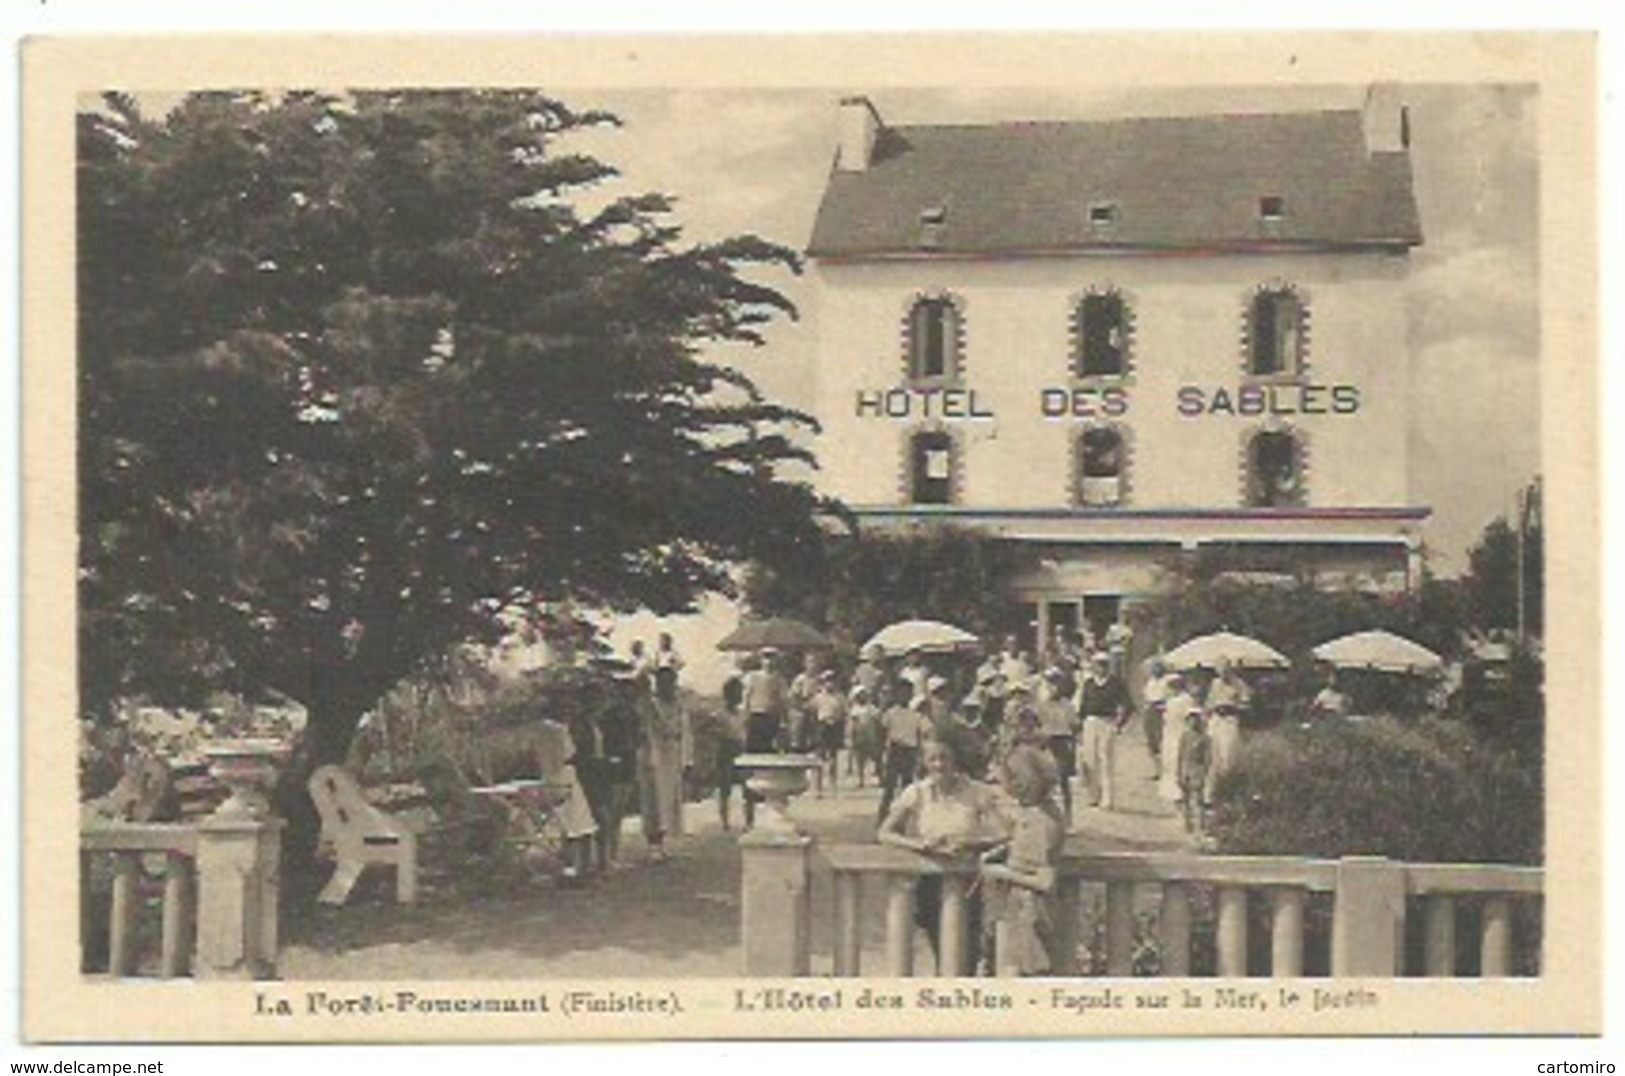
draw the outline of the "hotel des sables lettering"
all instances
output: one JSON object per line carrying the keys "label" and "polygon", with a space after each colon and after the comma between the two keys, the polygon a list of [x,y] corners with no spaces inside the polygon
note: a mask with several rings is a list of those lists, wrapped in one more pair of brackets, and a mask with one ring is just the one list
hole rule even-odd
{"label": "hotel des sables lettering", "polygon": [[869,98],[841,101],[839,143],[808,248],[817,285],[818,391],[823,479],[869,529],[946,522],[1041,546],[1040,567],[1015,585],[1041,639],[1086,617],[1099,633],[1135,598],[1158,592],[1181,561],[1205,549],[1225,550],[1231,562],[1266,573],[1311,570],[1322,585],[1398,591],[1417,585],[1425,508],[1407,490],[1408,360],[1405,303],[1410,251],[1423,241],[1413,192],[1408,118],[1398,87],[1377,85],[1355,110],[984,125],[892,125]]}

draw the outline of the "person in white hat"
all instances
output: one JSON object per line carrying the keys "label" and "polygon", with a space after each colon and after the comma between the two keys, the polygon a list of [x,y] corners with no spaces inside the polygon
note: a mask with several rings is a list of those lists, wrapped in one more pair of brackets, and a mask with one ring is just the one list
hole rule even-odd
{"label": "person in white hat", "polygon": [[853,774],[860,789],[864,786],[866,771],[872,771],[878,783],[881,778],[881,759],[884,740],[880,722],[881,710],[877,702],[877,695],[861,683],[852,686],[848,707],[849,748],[848,756],[853,762]]}

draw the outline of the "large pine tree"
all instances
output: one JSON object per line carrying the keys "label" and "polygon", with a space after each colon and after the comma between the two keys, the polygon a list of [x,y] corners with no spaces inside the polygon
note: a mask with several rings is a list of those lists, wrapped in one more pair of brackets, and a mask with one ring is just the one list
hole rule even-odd
{"label": "large pine tree", "polygon": [[123,696],[194,699],[207,687],[282,691],[308,707],[316,760],[342,753],[358,718],[393,684],[457,643],[487,638],[560,597],[593,605],[682,610],[701,592],[727,588],[732,565],[749,558],[778,563],[816,544],[824,503],[783,465],[809,461],[794,436],[811,419],[768,401],[715,350],[762,343],[763,327],[794,310],[761,276],[797,266],[792,252],[753,237],[685,246],[662,195],[610,200],[598,189],[614,169],[570,150],[571,132],[616,121],[531,92],[384,92],[343,95],[194,94],[159,120],[118,95],[79,116],[80,647],[83,707],[92,712]]}

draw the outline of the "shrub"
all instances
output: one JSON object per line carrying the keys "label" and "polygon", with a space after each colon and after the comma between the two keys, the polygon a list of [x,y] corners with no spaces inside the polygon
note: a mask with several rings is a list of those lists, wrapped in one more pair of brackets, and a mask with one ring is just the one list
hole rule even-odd
{"label": "shrub", "polygon": [[1489,744],[1458,723],[1430,720],[1412,724],[1377,719],[1360,722],[1326,722],[1307,728],[1289,727],[1255,735],[1247,741],[1234,769],[1218,783],[1210,830],[1221,852],[1310,856],[1379,855],[1408,861],[1539,863],[1542,857],[1543,794],[1539,761],[1517,751]]}

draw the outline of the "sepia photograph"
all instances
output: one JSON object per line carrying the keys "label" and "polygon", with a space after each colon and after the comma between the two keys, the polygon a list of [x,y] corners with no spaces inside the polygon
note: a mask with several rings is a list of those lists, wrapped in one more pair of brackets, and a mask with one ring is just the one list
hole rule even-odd
{"label": "sepia photograph", "polygon": [[1455,77],[1357,60],[1330,77],[1054,80],[1004,62],[996,78],[771,80],[335,77],[79,80],[73,85],[68,273],[61,506],[72,575],[58,629],[68,712],[33,712],[24,734],[63,762],[29,790],[79,852],[53,861],[51,974],[118,1006],[127,992],[234,985],[245,1037],[348,1037],[368,1019],[496,1018],[503,1038],[569,1037],[559,1019],[706,1018],[707,1035],[783,1034],[792,1016],[936,1018],[910,1034],[1006,1034],[1040,1019],[1084,1035],[1129,1009],[1225,1020],[1334,1019],[1338,1029],[1431,1027],[1392,987],[1587,988],[1553,969],[1553,951],[1595,950],[1601,924],[1553,935],[1553,760],[1585,759],[1598,741],[1593,654],[1553,655],[1570,703],[1562,755],[1548,731],[1548,577],[1589,592],[1588,563],[1548,556],[1548,500],[1587,503],[1596,479],[1550,430],[1552,378],[1593,372],[1590,353],[1553,354],[1549,218],[1551,87],[1526,70]]}

